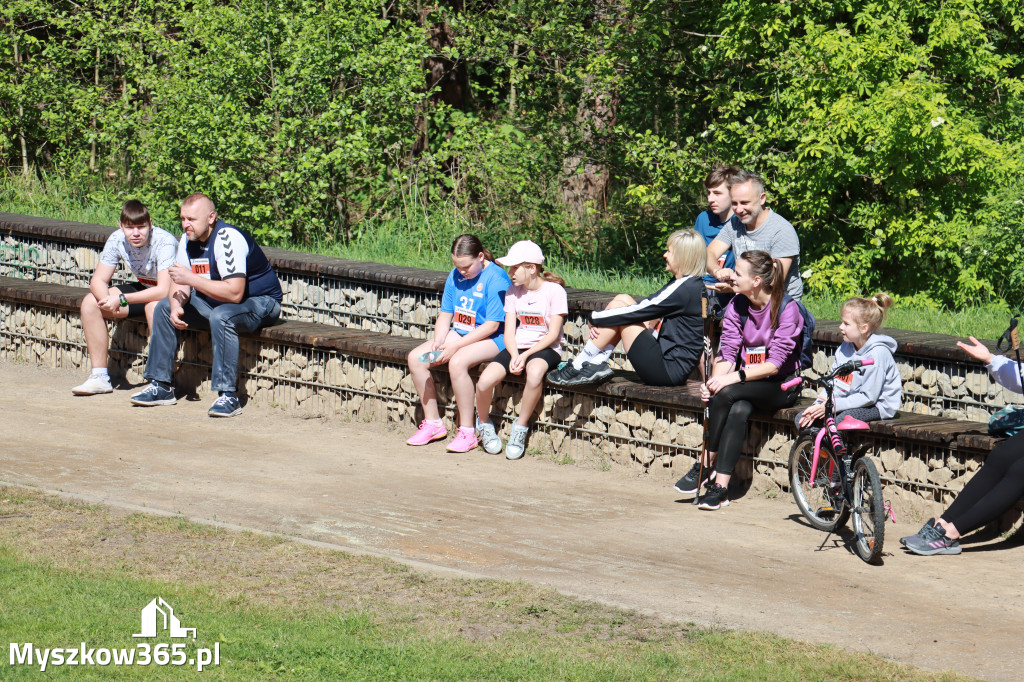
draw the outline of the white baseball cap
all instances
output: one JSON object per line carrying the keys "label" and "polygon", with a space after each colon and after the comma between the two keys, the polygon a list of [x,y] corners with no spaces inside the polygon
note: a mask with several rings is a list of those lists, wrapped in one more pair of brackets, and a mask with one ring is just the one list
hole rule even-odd
{"label": "white baseball cap", "polygon": [[514,243],[510,248],[507,255],[495,260],[500,264],[507,267],[517,265],[524,263],[539,264],[543,263],[544,257],[540,247],[535,243],[529,240],[525,240]]}

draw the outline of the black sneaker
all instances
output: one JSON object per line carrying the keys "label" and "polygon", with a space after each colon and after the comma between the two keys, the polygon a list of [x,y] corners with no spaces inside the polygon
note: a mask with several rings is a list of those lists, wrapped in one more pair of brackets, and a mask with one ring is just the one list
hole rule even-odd
{"label": "black sneaker", "polygon": [[703,475],[699,481],[698,478],[701,474],[699,462],[695,462],[691,470],[678,481],[674,487],[679,493],[688,495],[697,493],[701,485],[714,478],[716,472],[713,468],[706,466],[703,469]]}
{"label": "black sneaker", "polygon": [[699,509],[706,510],[716,510],[722,507],[729,505],[728,492],[727,488],[716,483],[711,483],[698,506]]}
{"label": "black sneaker", "polygon": [[579,370],[570,363],[563,368],[548,373],[547,378],[548,382],[557,386],[574,386],[598,383],[611,377],[614,373],[606,361],[595,365],[585,361]]}

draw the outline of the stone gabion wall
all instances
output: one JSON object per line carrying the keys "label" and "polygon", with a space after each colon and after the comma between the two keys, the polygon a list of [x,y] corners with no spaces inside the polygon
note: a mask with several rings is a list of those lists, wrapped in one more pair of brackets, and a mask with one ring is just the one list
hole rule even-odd
{"label": "stone gabion wall", "polygon": [[[284,318],[370,330],[396,336],[426,338],[431,332],[440,307],[440,293],[433,291],[403,288],[335,277],[326,277],[283,271],[280,275],[285,295],[281,313]],[[1024,404],[1024,397],[1002,388],[991,381],[984,369],[975,363],[932,361],[898,354],[896,359],[904,382],[904,411],[974,421],[986,421],[992,412],[1007,404]],[[77,286],[86,286],[98,260],[98,251],[89,247],[37,240],[7,235],[2,242],[3,258],[0,262],[0,275],[12,276]],[[571,313],[565,324],[566,350],[564,357],[569,358],[585,345],[587,330],[585,317]],[[828,370],[836,347],[822,344],[816,348],[811,376],[819,376]],[[625,355],[617,351],[610,364],[617,369],[631,370]],[[123,264],[116,276],[124,281],[129,276]]]}
{"label": "stone gabion wall", "polygon": [[[547,389],[538,410],[528,444],[528,454],[600,469],[617,469],[656,477],[667,485],[689,470],[702,443],[701,412],[656,405],[640,405],[592,394]],[[255,338],[242,338],[239,366],[246,396],[251,404],[299,411],[306,414],[384,423],[411,430],[420,417],[417,393],[404,366],[300,346],[260,344]],[[942,449],[875,439],[870,445],[886,487],[886,497],[898,513],[909,512],[916,516],[933,515],[946,505],[984,460],[981,453],[955,453]],[[78,315],[71,311],[31,307],[5,302],[0,305],[0,358],[8,362],[25,362],[52,367],[89,369]],[[788,457],[794,436],[790,426],[754,419],[743,450],[754,457],[741,460],[735,475],[752,481],[753,490],[770,495],[788,492]],[[142,384],[148,333],[143,321],[127,320],[112,326],[111,369],[115,377],[124,377],[130,384]],[[179,394],[208,396],[212,349],[205,333],[184,332],[175,380]],[[521,392],[519,384],[505,383],[496,388],[492,411],[503,437],[507,437],[517,413]],[[435,381],[449,427],[454,430],[455,410],[446,372],[435,372]]]}

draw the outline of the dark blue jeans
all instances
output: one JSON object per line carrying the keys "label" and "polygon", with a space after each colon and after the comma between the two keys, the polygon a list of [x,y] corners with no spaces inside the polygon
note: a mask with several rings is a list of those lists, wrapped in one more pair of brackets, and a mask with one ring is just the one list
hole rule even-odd
{"label": "dark blue jeans", "polygon": [[[213,348],[212,375],[212,391],[236,391],[238,358],[239,352],[238,331],[251,332],[275,322],[280,314],[280,304],[270,296],[251,297],[237,304],[225,303],[214,307],[194,293],[190,300],[184,307],[182,318],[192,329],[210,329]],[[168,298],[158,303],[154,313],[149,351],[144,378],[171,384],[177,348],[177,330],[171,323],[169,317],[170,308]]]}

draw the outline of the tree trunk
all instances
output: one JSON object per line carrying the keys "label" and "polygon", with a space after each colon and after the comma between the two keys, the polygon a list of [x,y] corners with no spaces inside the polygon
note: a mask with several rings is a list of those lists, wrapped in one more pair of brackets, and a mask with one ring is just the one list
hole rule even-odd
{"label": "tree trunk", "polygon": [[603,211],[607,208],[607,201],[610,182],[610,175],[606,166],[587,152],[601,152],[604,135],[614,124],[619,99],[611,93],[594,91],[592,77],[588,77],[577,111],[576,122],[581,131],[578,150],[563,161],[562,202],[581,219],[596,210]]}
{"label": "tree trunk", "polygon": [[[96,137],[98,133],[97,128],[97,119],[94,115],[91,120],[91,129],[93,136],[90,147],[89,169],[92,173],[96,171],[97,143]],[[99,83],[100,61],[100,50],[98,46],[95,51],[94,78],[94,84],[98,91]]]}
{"label": "tree trunk", "polygon": [[[580,132],[576,150],[563,161],[562,202],[580,219],[588,218],[595,211],[606,211],[611,177],[608,169],[602,160],[605,135],[615,124],[619,98],[611,86],[604,84],[595,84],[595,77],[591,74],[586,77],[576,113],[576,125]],[[595,27],[607,34],[624,21],[619,7],[611,0],[597,0],[595,7]],[[587,221],[590,225],[586,230],[586,238],[593,237],[594,221]],[[603,48],[598,54],[604,54]]]}
{"label": "tree trunk", "polygon": [[[24,109],[21,96],[19,96],[18,107],[19,124],[18,131],[18,135],[20,146],[22,165],[22,174],[27,177],[30,173],[28,157],[27,142],[24,132]],[[15,71],[20,74],[20,68],[21,58],[17,39],[14,42],[14,53]]]}

